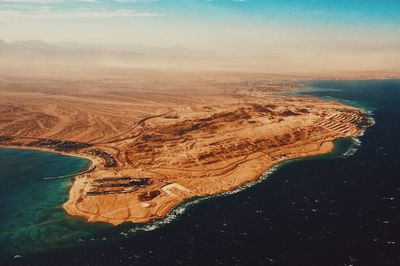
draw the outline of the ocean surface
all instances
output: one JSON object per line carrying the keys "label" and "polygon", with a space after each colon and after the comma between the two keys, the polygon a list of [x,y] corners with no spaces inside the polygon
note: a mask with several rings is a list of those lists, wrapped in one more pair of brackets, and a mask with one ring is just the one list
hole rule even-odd
{"label": "ocean surface", "polygon": [[42,180],[47,178],[77,173],[85,169],[90,165],[90,161],[85,159],[62,155],[55,153],[31,150],[0,149],[0,211],[1,215],[0,224],[0,258],[3,259],[12,256],[46,250],[50,246],[54,247],[67,245],[78,237],[87,235],[87,230],[80,230],[87,225],[82,220],[67,216],[61,206],[68,198],[68,193],[71,182],[71,178],[52,180]]}
{"label": "ocean surface", "polygon": [[126,224],[115,228],[101,223],[89,224],[80,219],[66,216],[60,205],[67,199],[71,179],[43,181],[42,177],[67,174],[80,171],[86,167],[88,162],[82,159],[35,151],[0,149],[0,166],[1,226],[0,239],[1,265],[246,265],[400,265],[400,110],[400,80],[364,81],[327,81],[305,82],[304,94],[330,99],[335,99],[364,108],[375,121],[375,125],[367,129],[363,135],[356,139],[342,139],[337,141],[335,151],[327,155],[288,162],[272,170],[259,182],[227,194],[186,203],[178,207],[165,220],[141,225]]}

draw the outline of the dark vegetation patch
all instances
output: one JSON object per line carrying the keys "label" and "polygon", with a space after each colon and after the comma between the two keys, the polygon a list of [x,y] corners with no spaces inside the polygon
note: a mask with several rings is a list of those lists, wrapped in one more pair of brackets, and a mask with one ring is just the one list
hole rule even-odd
{"label": "dark vegetation patch", "polygon": [[89,154],[100,157],[105,161],[105,167],[113,167],[117,166],[117,162],[111,154],[107,152],[97,149],[92,150],[88,151]]}
{"label": "dark vegetation patch", "polygon": [[29,143],[29,146],[41,147],[45,147],[52,148],[58,151],[68,152],[83,149],[91,146],[93,145],[88,143],[76,142],[60,140],[45,139],[41,140],[40,140]]}

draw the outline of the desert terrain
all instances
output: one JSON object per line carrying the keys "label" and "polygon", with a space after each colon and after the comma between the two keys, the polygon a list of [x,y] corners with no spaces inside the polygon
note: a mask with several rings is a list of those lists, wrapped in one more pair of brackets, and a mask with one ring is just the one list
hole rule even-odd
{"label": "desert terrain", "polygon": [[89,71],[61,77],[57,74],[46,76],[25,70],[20,76],[3,71],[0,77],[0,145],[4,147],[14,147],[50,150],[88,158],[94,162],[89,170],[75,177],[65,209],[71,215],[82,217],[92,222],[99,221],[116,225],[126,222],[140,223],[163,218],[176,206],[190,199],[223,193],[258,179],[273,166],[285,160],[322,154],[332,151],[334,139],[357,136],[370,123],[362,110],[336,102],[291,94],[301,86],[297,80],[302,78],[291,75],[274,75],[241,73],[140,70],[103,70],[97,72]]}

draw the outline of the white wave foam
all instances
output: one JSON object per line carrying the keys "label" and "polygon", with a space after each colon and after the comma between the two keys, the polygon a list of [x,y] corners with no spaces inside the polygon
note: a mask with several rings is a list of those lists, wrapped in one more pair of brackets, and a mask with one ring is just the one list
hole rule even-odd
{"label": "white wave foam", "polygon": [[215,195],[198,198],[182,204],[173,209],[166,217],[161,220],[157,220],[143,225],[136,225],[128,230],[128,232],[122,232],[120,233],[126,236],[129,233],[146,232],[155,230],[174,221],[190,207],[208,199],[218,197],[226,196],[235,194],[253,186],[265,180],[280,167],[280,165],[276,165],[264,173],[262,175],[257,181],[250,182],[231,191],[226,192]]}
{"label": "white wave foam", "polygon": [[[141,225],[136,225],[128,230],[128,232],[122,232],[121,234],[127,235],[128,233],[132,234],[138,232],[146,232],[155,230],[174,221],[190,207],[208,199],[213,198],[231,195],[238,193],[259,183],[265,180],[272,174],[280,168],[285,162],[283,162],[274,166],[262,174],[258,180],[250,182],[231,191],[229,191],[215,195],[198,198],[182,204],[173,209],[165,218]],[[358,150],[362,143],[360,139],[358,138],[364,134],[365,130],[363,130],[358,137],[352,138],[352,144],[348,150],[340,156],[346,158],[351,156],[355,154]],[[371,117],[368,117],[374,125],[376,121]]]}
{"label": "white wave foam", "polygon": [[128,233],[144,232],[153,231],[159,228],[176,220],[178,216],[184,213],[189,206],[196,204],[202,200],[209,198],[210,197],[205,197],[203,198],[197,199],[180,205],[171,211],[166,217],[161,220],[157,220],[143,225],[136,225],[128,230],[127,234]]}
{"label": "white wave foam", "polygon": [[[369,121],[370,119],[371,125],[372,126],[374,126],[376,123],[375,119],[372,117],[368,117]],[[371,114],[372,114],[372,113],[371,112]]]}
{"label": "white wave foam", "polygon": [[347,158],[355,154],[358,150],[362,143],[360,139],[358,138],[352,138],[352,143],[347,151],[342,154],[341,157],[346,158]]}
{"label": "white wave foam", "polygon": [[262,174],[260,178],[258,180],[250,182],[231,191],[225,192],[214,196],[219,196],[232,195],[242,191],[255,185],[265,180],[272,174],[277,170],[279,169],[280,165],[280,164],[274,166]]}

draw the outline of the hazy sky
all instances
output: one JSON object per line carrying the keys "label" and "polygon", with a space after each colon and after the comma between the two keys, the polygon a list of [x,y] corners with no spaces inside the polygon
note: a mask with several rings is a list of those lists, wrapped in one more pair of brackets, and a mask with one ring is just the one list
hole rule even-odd
{"label": "hazy sky", "polygon": [[214,47],[218,46],[247,44],[245,38],[250,38],[250,42],[255,40],[276,39],[291,39],[285,34],[326,34],[326,38],[333,34],[338,34],[339,40],[351,36],[346,34],[355,32],[359,35],[378,33],[377,37],[383,36],[388,42],[400,39],[400,1],[396,0],[290,0],[154,0],[0,0],[0,38],[8,40],[18,40],[37,39],[47,41],[70,41],[96,43],[133,43],[150,45]]}
{"label": "hazy sky", "polygon": [[400,0],[395,0],[0,0],[0,38],[7,41],[22,40],[40,40],[50,42],[73,42],[103,44],[134,44],[150,46],[175,46],[195,49],[224,51],[246,53],[247,58],[258,57],[266,53],[265,58],[277,60],[284,56],[303,57],[308,60],[319,59],[329,54],[336,53],[345,59],[358,54],[366,54],[371,58],[384,62],[387,58],[392,59],[400,59]]}

